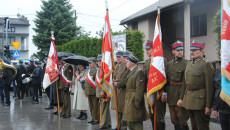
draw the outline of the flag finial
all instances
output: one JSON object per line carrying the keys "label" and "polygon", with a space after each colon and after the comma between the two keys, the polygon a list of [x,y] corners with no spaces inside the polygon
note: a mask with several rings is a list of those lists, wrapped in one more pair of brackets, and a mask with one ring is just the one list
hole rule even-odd
{"label": "flag finial", "polygon": [[51,39],[55,40],[53,39],[55,39],[54,36],[54,31],[51,31]]}
{"label": "flag finial", "polygon": [[105,1],[106,10],[108,10],[108,1],[106,0]]}

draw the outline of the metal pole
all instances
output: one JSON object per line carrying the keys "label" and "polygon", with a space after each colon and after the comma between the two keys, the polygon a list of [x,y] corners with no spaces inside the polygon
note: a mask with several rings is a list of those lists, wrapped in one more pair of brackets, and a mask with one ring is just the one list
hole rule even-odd
{"label": "metal pole", "polygon": [[3,31],[2,44],[2,59],[4,59],[4,23],[3,25]]}
{"label": "metal pole", "polygon": [[[5,40],[5,44],[7,44],[8,36],[8,27],[9,19],[7,17],[6,20],[5,25],[6,23],[5,31],[6,35]],[[9,46],[9,50],[10,52],[10,48]],[[4,46],[3,45],[3,47],[4,47]],[[9,56],[9,58],[10,58],[10,57]]]}

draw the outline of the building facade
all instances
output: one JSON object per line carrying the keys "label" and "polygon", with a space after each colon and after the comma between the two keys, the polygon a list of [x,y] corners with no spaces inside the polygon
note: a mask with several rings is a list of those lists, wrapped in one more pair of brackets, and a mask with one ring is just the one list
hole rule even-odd
{"label": "building facade", "polygon": [[[161,12],[161,18],[160,16],[162,34],[162,38],[164,50],[164,56],[169,60],[172,58],[171,49],[173,43],[178,40],[183,41],[185,45],[185,58],[190,60],[190,43],[195,39],[206,42],[204,53],[207,60],[213,61],[218,59],[216,48],[217,48],[216,42],[217,36],[212,30],[214,26],[212,22],[215,15],[216,15],[217,11],[221,9],[221,0],[160,0]],[[157,7],[159,4],[158,2],[151,5],[124,19],[119,23],[122,25],[126,25],[129,30],[138,30],[144,33],[145,37],[143,45],[148,40],[152,40],[154,33],[154,29],[157,13]],[[147,57],[145,53],[145,60]]]}
{"label": "building facade", "polygon": [[[9,18],[10,26],[8,30],[8,39],[6,43],[5,40],[5,35],[4,24],[4,18],[0,18],[0,47],[1,52],[0,54],[2,58],[2,52],[4,48],[3,49],[3,44],[5,45],[9,45],[9,47],[11,55],[11,60],[28,59],[29,57],[29,25],[30,27],[29,20],[25,17],[23,16],[19,18]],[[12,42],[21,42],[18,48],[18,49],[20,52],[20,57],[18,58],[13,58],[13,50],[15,50],[14,46],[13,46]]]}

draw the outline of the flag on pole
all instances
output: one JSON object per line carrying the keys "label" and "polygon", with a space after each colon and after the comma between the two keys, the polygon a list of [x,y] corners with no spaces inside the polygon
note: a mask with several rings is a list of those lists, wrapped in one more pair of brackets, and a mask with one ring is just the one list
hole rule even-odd
{"label": "flag on pole", "polygon": [[158,9],[158,15],[156,21],[154,34],[153,45],[152,54],[151,58],[149,74],[147,90],[147,101],[151,107],[151,111],[153,112],[153,111],[152,107],[155,102],[154,101],[154,92],[157,92],[159,98],[163,91],[159,92],[159,90],[163,87],[166,82],[166,77],[164,63],[163,51],[162,44],[162,40],[160,22],[160,14]]}
{"label": "flag on pole", "polygon": [[59,64],[56,48],[54,42],[54,38],[52,35],[51,39],[51,43],[48,57],[45,73],[43,81],[43,88],[45,89],[59,78]]}
{"label": "flag on pole", "polygon": [[113,93],[112,76],[112,74],[115,68],[114,62],[113,51],[112,41],[111,37],[110,24],[108,14],[105,17],[105,22],[103,38],[102,51],[102,60],[100,73],[99,80],[100,86],[106,93],[109,97],[112,97]]}
{"label": "flag on pole", "polygon": [[221,18],[222,16],[221,25],[221,77],[221,86],[222,90],[221,91],[220,96],[229,106],[230,104],[230,50],[229,52],[230,44],[230,4],[229,0],[223,0],[222,7],[222,13]]}

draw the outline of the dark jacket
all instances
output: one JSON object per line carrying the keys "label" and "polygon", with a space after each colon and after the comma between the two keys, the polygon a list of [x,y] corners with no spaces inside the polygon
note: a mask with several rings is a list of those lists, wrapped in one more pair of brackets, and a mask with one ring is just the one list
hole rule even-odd
{"label": "dark jacket", "polygon": [[32,74],[35,68],[34,64],[31,64],[27,66],[26,70],[27,72],[25,73],[29,74]]}
{"label": "dark jacket", "polygon": [[220,112],[229,113],[230,115],[230,106],[221,99],[219,95],[220,95],[221,89],[221,69],[219,68],[215,71],[214,75],[215,91],[214,99],[213,104],[213,110],[215,110]]}
{"label": "dark jacket", "polygon": [[16,81],[18,82],[22,81],[23,77],[22,79],[22,74],[26,74],[26,69],[24,65],[18,65],[20,66],[16,66],[17,71],[17,75],[15,77]]}
{"label": "dark jacket", "polygon": [[10,86],[12,82],[13,78],[13,74],[14,74],[13,70],[8,68],[4,68],[3,71],[3,77],[2,77],[4,85],[6,85]]}
{"label": "dark jacket", "polygon": [[35,85],[40,85],[41,84],[42,74],[42,70],[40,66],[39,66],[35,68],[32,76],[32,84]]}

